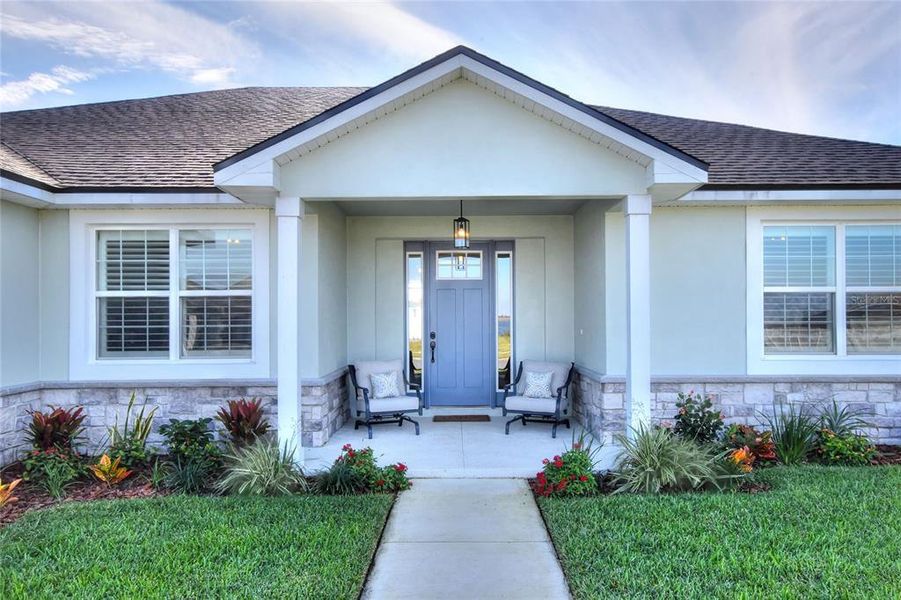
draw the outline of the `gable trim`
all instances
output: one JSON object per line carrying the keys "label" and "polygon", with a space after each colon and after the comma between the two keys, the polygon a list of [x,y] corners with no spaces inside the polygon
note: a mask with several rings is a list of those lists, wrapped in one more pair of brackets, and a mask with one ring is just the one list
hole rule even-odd
{"label": "gable trim", "polygon": [[478,63],[552,98],[632,137],[706,172],[709,168],[707,163],[607,115],[517,71],[464,46],[457,46],[385,82],[339,104],[314,117],[265,140],[213,165],[214,173],[241,161],[330,119],[416,76],[452,59],[457,56],[463,55]]}

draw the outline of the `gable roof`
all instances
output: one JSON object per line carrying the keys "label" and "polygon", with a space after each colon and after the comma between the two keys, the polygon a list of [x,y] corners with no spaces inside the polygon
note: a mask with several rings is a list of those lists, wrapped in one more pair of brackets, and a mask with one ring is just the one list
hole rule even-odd
{"label": "gable roof", "polygon": [[743,126],[582,104],[563,94],[467,48],[458,47],[374,88],[335,87],[245,88],[5,113],[0,114],[0,174],[55,191],[215,191],[214,171],[268,147],[357,104],[451,56],[462,53],[616,129],[708,171],[708,182],[700,190],[731,189],[901,188],[901,147],[805,135]]}

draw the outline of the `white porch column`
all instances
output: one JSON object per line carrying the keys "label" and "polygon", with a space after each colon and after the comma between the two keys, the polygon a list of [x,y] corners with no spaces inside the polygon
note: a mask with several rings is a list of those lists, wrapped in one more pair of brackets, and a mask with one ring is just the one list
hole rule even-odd
{"label": "white porch column", "polygon": [[296,448],[295,460],[302,465],[304,454],[301,437],[301,429],[300,304],[300,280],[303,204],[300,198],[279,196],[276,201],[277,235],[277,376],[278,440],[281,447],[287,444]]}
{"label": "white porch column", "polygon": [[631,195],[626,197],[623,203],[626,223],[627,317],[627,356],[625,400],[627,435],[631,436],[633,431],[642,425],[649,426],[651,421],[650,410],[650,275],[649,221],[651,210],[651,195]]}

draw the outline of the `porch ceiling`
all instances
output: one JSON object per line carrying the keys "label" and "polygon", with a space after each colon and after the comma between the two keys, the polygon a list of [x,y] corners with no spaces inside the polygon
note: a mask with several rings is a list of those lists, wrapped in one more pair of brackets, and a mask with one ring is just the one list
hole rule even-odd
{"label": "porch ceiling", "polygon": [[[333,202],[348,216],[449,216],[453,217],[459,214],[459,198],[447,199],[434,199],[413,199],[395,200],[377,199],[343,200]],[[588,199],[582,198],[481,199],[464,199],[464,212],[466,216],[519,215],[571,215],[578,211]],[[612,199],[607,201],[612,204],[618,200]]]}

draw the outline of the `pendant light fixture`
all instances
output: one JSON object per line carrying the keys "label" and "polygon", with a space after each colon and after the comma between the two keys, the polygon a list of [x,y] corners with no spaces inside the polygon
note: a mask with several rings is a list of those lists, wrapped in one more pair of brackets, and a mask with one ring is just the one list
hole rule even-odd
{"label": "pendant light fixture", "polygon": [[460,203],[460,216],[453,221],[453,227],[454,247],[457,249],[470,249],[470,221],[463,216],[463,202],[461,198]]}

